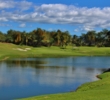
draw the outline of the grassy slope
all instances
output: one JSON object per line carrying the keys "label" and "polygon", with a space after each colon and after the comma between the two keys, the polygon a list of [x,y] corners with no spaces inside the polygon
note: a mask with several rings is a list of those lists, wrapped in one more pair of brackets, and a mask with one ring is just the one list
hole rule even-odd
{"label": "grassy slope", "polygon": [[108,72],[109,73],[105,73],[99,76],[99,77],[102,79],[97,81],[84,84],[80,87],[78,89],[76,92],[73,92],[61,94],[54,94],[50,95],[38,96],[30,98],[20,99],[23,100],[110,100],[110,73]]}
{"label": "grassy slope", "polygon": [[[110,48],[106,48],[104,47],[100,48],[96,47],[82,47],[74,48],[73,50],[72,46],[69,46],[65,49],[61,49],[58,47],[45,47],[35,48],[27,46],[20,46],[12,44],[4,43],[0,43],[0,59],[5,60],[6,58],[21,57],[57,57],[72,56],[110,56]],[[22,51],[16,50],[14,50],[18,48],[23,48],[21,49],[30,48],[32,49],[27,51]]]}

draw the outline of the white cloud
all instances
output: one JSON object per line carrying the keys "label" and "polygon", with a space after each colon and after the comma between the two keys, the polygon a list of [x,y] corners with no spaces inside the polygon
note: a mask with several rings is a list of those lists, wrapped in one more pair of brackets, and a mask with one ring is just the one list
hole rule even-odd
{"label": "white cloud", "polygon": [[22,1],[18,4],[17,4],[19,9],[23,10],[27,10],[31,8],[32,4],[32,2],[28,2],[23,0],[24,1]]}
{"label": "white cloud", "polygon": [[0,21],[4,21],[4,22],[9,20],[5,17],[0,17]]}
{"label": "white cloud", "polygon": [[11,25],[4,23],[0,23],[0,26],[3,27],[7,27],[11,26]]}
{"label": "white cloud", "polygon": [[13,0],[9,1],[6,1],[0,0],[0,9],[9,8],[14,8],[15,2],[11,1]]}
{"label": "white cloud", "polygon": [[19,8],[21,10],[27,10],[32,6],[32,2],[29,2],[25,0],[20,1],[12,0],[0,0],[0,9],[4,9],[15,8]]}
{"label": "white cloud", "polygon": [[79,8],[81,7],[76,7],[73,5],[69,5],[69,6],[61,4],[43,4],[40,6],[36,6],[35,11],[30,14],[30,17],[31,19],[27,21],[32,21],[44,23],[48,23],[61,24],[68,24],[77,25],[75,24],[83,25],[83,27],[85,30],[89,30],[94,28],[95,27],[110,27],[110,25],[107,23],[110,23],[110,17],[109,19],[110,13],[110,8],[108,7],[102,8],[104,9],[98,8],[89,8],[85,7]]}
{"label": "white cloud", "polygon": [[83,26],[81,30],[84,31],[90,31],[94,29],[92,26]]}
{"label": "white cloud", "polygon": [[79,32],[81,30],[78,29],[74,29],[74,32]]}
{"label": "white cloud", "polygon": [[26,25],[27,24],[23,23],[18,26],[22,28],[26,27]]}
{"label": "white cloud", "polygon": [[[95,8],[79,7],[73,5],[55,4],[45,4],[39,5],[39,6],[25,0],[21,1],[11,0],[3,1],[5,0],[0,0],[0,9],[3,9],[0,12],[0,21],[11,21],[24,23],[31,22],[43,23],[60,24],[67,24],[83,26],[81,27],[83,28],[79,30],[85,30],[87,31],[93,29],[97,27],[105,28],[109,28],[110,26],[110,7],[99,8],[93,7]],[[31,10],[26,12],[23,10],[30,10],[28,9],[33,9]],[[23,26],[23,24],[20,25]],[[24,26],[25,28],[25,23]]]}

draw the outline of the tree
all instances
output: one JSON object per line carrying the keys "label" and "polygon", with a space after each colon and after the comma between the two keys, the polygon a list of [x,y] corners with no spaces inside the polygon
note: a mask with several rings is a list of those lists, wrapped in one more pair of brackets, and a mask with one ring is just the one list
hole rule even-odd
{"label": "tree", "polygon": [[96,33],[95,31],[88,31],[86,35],[87,43],[88,41],[88,46],[92,46],[95,45]]}
{"label": "tree", "polygon": [[0,42],[5,42],[6,38],[5,34],[3,34],[0,30]]}
{"label": "tree", "polygon": [[82,46],[86,46],[87,44],[87,37],[85,33],[82,33],[82,35],[80,37],[81,44]]}
{"label": "tree", "polygon": [[78,36],[77,35],[73,35],[72,40],[72,44],[75,45],[77,44]]}
{"label": "tree", "polygon": [[110,46],[110,32],[109,30],[106,34],[106,42],[105,46]]}
{"label": "tree", "polygon": [[60,44],[61,48],[66,48],[67,45],[70,41],[70,36],[68,31],[65,31],[64,33],[63,31],[60,37]]}
{"label": "tree", "polygon": [[98,47],[100,47],[104,46],[105,40],[105,34],[101,31],[97,33],[96,38],[96,43]]}
{"label": "tree", "polygon": [[21,33],[16,31],[15,35],[16,34],[15,44],[20,44],[21,42]]}
{"label": "tree", "polygon": [[39,29],[33,31],[32,34],[34,41],[33,40],[34,46],[41,46],[42,45],[42,41],[44,38],[44,32],[41,28],[37,28]]}
{"label": "tree", "polygon": [[61,38],[62,32],[59,30],[58,29],[56,35],[57,45],[60,46]]}
{"label": "tree", "polygon": [[96,38],[96,43],[98,47],[107,46],[108,44],[108,32],[110,32],[106,29],[103,29],[103,30],[97,33]]}
{"label": "tree", "polygon": [[14,30],[11,29],[7,31],[6,38],[6,42],[10,43],[14,43],[15,38],[15,34]]}

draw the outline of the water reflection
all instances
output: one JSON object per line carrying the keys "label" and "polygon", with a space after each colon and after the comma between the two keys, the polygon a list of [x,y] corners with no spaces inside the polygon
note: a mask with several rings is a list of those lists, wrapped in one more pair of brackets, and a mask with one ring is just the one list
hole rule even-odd
{"label": "water reflection", "polygon": [[[65,83],[73,83],[77,81],[82,81],[81,83],[85,82],[86,81],[91,81],[96,80],[96,77],[94,75],[101,73],[99,72],[101,71],[93,68],[82,68],[68,67],[52,66],[41,66],[39,65],[43,63],[40,61],[20,61],[16,60],[18,61],[7,61],[2,63],[0,69],[0,87],[5,86],[19,85],[21,86],[31,84],[31,82],[39,83],[40,84],[44,84],[56,86],[60,86],[64,84]],[[86,80],[83,79],[85,78]]]}
{"label": "water reflection", "polygon": [[[104,69],[108,68],[110,66],[110,62],[108,57],[103,57],[99,59],[99,57],[93,57],[95,58],[90,57],[90,58],[83,57],[79,57],[77,58],[35,58],[17,59],[1,62],[0,63],[0,95],[0,100],[10,99],[11,100],[13,98],[19,98],[37,95],[53,93],[65,92],[69,91],[74,90],[83,83],[97,80],[96,75],[102,73]],[[8,96],[6,98],[4,95],[4,94]],[[106,62],[102,62],[103,59]],[[26,92],[27,90],[28,92],[28,93]],[[103,67],[101,66],[104,65]],[[8,88],[8,92],[7,90]],[[48,88],[48,92],[47,90]]]}
{"label": "water reflection", "polygon": [[17,59],[13,60],[5,61],[5,64],[9,66],[6,67],[36,67],[40,65],[41,64],[45,64],[47,62],[38,60],[33,60],[29,59],[31,60],[25,59],[20,60],[22,59]]}
{"label": "water reflection", "polygon": [[70,66],[81,67],[79,68],[83,67],[86,68],[84,67],[91,68],[109,68],[110,66],[110,57],[71,57],[67,58],[59,58],[55,59],[57,58],[50,59],[52,58],[45,59],[41,58],[40,60],[42,60],[42,59],[48,62],[50,62],[44,65],[51,66],[56,66],[56,61],[57,63],[57,65],[64,67],[62,66]]}
{"label": "water reflection", "polygon": [[[94,75],[98,74],[98,71],[93,69],[91,73],[86,70],[87,69],[82,69],[78,68],[74,70],[73,71],[71,66],[69,69],[68,69],[64,67],[65,68],[61,68],[55,69],[58,67],[54,68],[51,68],[47,67],[43,69],[42,70],[42,66],[41,69],[37,70],[35,69],[33,70],[29,68],[26,68],[22,70],[22,68],[18,68],[16,69],[18,71],[15,71],[15,70],[14,68],[12,72],[12,70],[7,73],[1,73],[0,71],[0,87],[7,86],[17,86],[15,85],[23,86],[30,85],[32,83],[39,83],[40,85],[44,84],[45,85],[57,86],[61,86],[67,83],[67,84],[71,84],[76,82],[83,83],[86,81],[86,82],[91,81],[97,80],[96,79],[96,77]],[[29,71],[27,72],[23,71],[25,70]],[[3,69],[2,72],[4,72]],[[91,77],[88,77],[89,76]]]}

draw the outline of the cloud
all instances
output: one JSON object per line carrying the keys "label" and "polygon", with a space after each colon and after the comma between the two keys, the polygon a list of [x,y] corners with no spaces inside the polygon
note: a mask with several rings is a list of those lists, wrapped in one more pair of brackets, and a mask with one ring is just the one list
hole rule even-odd
{"label": "cloud", "polygon": [[0,9],[7,9],[18,8],[22,10],[27,10],[32,6],[32,2],[29,2],[25,0],[18,1],[14,0],[0,0]]}
{"label": "cloud", "polygon": [[3,21],[4,22],[9,20],[5,17],[0,17],[0,21]]}
{"label": "cloud", "polygon": [[11,0],[7,1],[0,0],[0,9],[10,8],[14,8],[15,2],[11,1],[13,0],[9,1]]}
{"label": "cloud", "polygon": [[0,23],[0,27],[9,27],[12,26],[6,23]]}
{"label": "cloud", "polygon": [[[79,30],[91,30],[97,27],[104,28],[109,28],[110,26],[110,17],[109,19],[110,13],[110,7],[99,8],[95,7],[91,8],[83,7],[78,7],[73,5],[55,4],[48,4],[36,5],[31,2],[25,1],[27,0],[20,1],[12,0],[8,0],[6,1],[0,0],[0,10],[1,8],[0,15],[0,21],[9,21],[25,23],[30,22],[42,23],[59,24],[67,24],[75,26],[76,25],[82,26],[83,27]],[[27,10],[27,12],[24,11]],[[21,24],[22,26],[24,25],[22,24]]]}
{"label": "cloud", "polygon": [[[36,16],[34,16],[34,18],[38,18],[39,19],[38,22],[42,22],[58,24],[65,24],[78,25],[82,26],[83,29],[81,30],[86,30],[86,31],[94,29],[95,27],[99,27],[104,28],[110,27],[110,17],[109,19],[110,13],[110,7],[106,7],[101,9],[102,8],[95,8],[97,7],[92,8],[82,7],[77,7],[73,5],[56,4],[43,4],[40,6],[36,6],[35,11],[37,11],[33,13],[33,14],[37,12]],[[43,20],[41,20],[42,17]],[[39,17],[40,14],[40,18]]]}
{"label": "cloud", "polygon": [[74,29],[74,32],[78,32],[82,30],[76,29]]}
{"label": "cloud", "polygon": [[17,4],[19,9],[23,10],[27,10],[31,8],[33,3],[32,2],[22,1],[18,4]]}
{"label": "cloud", "polygon": [[23,23],[18,26],[22,28],[26,27],[26,25],[27,24]]}

